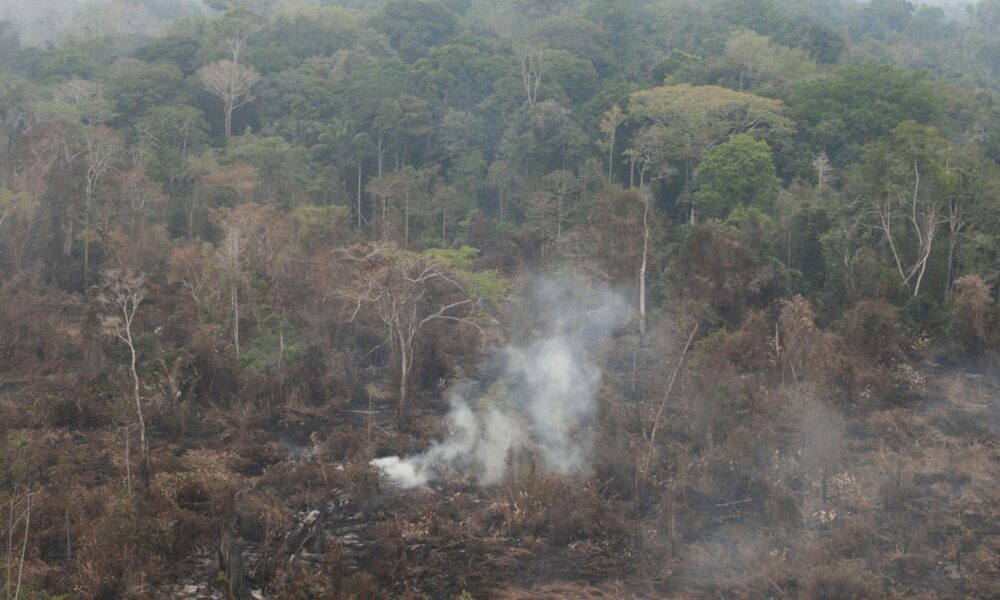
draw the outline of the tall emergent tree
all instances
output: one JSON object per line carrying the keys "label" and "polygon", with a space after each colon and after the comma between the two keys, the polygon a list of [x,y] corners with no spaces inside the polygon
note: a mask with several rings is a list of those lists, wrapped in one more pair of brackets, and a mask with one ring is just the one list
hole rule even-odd
{"label": "tall emergent tree", "polygon": [[225,59],[213,62],[201,68],[198,72],[198,76],[210,93],[222,100],[225,119],[225,134],[227,138],[231,137],[232,123],[232,115],[235,109],[252,102],[255,98],[250,90],[259,82],[261,77],[253,68],[242,65],[232,60]]}

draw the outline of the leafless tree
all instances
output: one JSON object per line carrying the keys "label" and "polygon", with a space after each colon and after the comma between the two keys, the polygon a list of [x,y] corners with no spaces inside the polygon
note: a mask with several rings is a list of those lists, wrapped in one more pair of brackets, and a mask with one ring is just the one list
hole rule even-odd
{"label": "leafless tree", "polygon": [[602,147],[606,147],[608,152],[608,162],[607,185],[611,185],[614,172],[614,152],[616,141],[616,135],[619,128],[626,120],[624,112],[616,103],[612,108],[605,112],[599,127],[602,132],[607,136],[607,140],[599,142]]}
{"label": "leafless tree", "polygon": [[358,275],[353,281],[334,290],[333,295],[342,299],[350,312],[348,322],[353,322],[363,310],[369,310],[385,329],[386,341],[398,356],[399,391],[398,418],[404,420],[408,408],[408,391],[419,334],[432,322],[449,321],[465,324],[475,329],[484,340],[485,331],[474,309],[478,301],[453,275],[445,265],[428,256],[394,249],[380,245],[360,252],[356,249],[345,251],[343,258]]}
{"label": "leafless tree", "polygon": [[102,179],[114,169],[121,150],[120,140],[106,127],[87,128],[82,137],[83,153],[86,169],[85,175],[83,228],[88,234],[83,237],[84,245],[84,261],[83,265],[84,287],[87,285],[89,270],[89,234],[93,212],[93,199],[98,186]]}
{"label": "leafless tree", "polygon": [[[939,226],[946,220],[942,213],[943,203],[932,191],[929,195],[921,191],[921,168],[915,159],[912,164],[912,191],[900,190],[885,194],[873,203],[876,219],[875,230],[881,231],[890,250],[902,282],[912,293],[914,297],[919,296],[921,286]],[[910,230],[915,239],[917,251],[910,265],[904,264],[906,259],[901,251],[894,233],[899,222],[908,222]]]}
{"label": "leafless tree", "polygon": [[522,47],[515,47],[514,51],[519,63],[522,81],[526,94],[526,99],[529,105],[534,104],[537,100],[539,88],[543,73],[543,67],[544,49],[540,48]]}
{"label": "leafless tree", "polygon": [[240,64],[232,60],[221,60],[208,64],[198,71],[198,75],[208,91],[222,100],[224,106],[225,122],[225,134],[227,138],[231,137],[232,114],[235,109],[251,102],[255,99],[251,91],[254,85],[259,82],[260,76],[254,69]]}
{"label": "leafless tree", "polygon": [[[638,274],[639,282],[639,321],[640,333],[644,336],[646,328],[646,284],[650,235],[649,218],[650,204],[653,198],[650,187],[655,181],[667,179],[672,176],[674,172],[660,154],[652,136],[646,130],[637,135],[632,147],[624,153],[631,161],[639,166],[639,176],[640,198],[643,204],[643,241],[641,261]],[[694,210],[692,206],[690,219],[694,222]]]}
{"label": "leafless tree", "polygon": [[140,440],[140,452],[142,463],[142,474],[147,491],[149,482],[148,444],[141,391],[141,384],[137,368],[137,354],[133,329],[135,317],[139,306],[146,296],[145,279],[144,274],[110,268],[104,274],[104,280],[101,293],[97,299],[104,311],[101,321],[102,328],[105,333],[116,338],[128,347],[130,354],[130,371],[133,382],[133,397],[139,426]]}

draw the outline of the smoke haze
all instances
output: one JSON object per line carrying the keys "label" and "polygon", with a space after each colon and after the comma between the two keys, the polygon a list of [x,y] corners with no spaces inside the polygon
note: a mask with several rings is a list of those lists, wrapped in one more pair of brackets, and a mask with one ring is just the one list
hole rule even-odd
{"label": "smoke haze", "polygon": [[538,338],[526,343],[508,345],[499,353],[501,380],[482,394],[476,394],[477,386],[468,382],[449,391],[448,435],[420,454],[405,458],[391,456],[372,461],[393,484],[404,489],[423,486],[447,472],[472,471],[482,485],[494,484],[508,471],[513,453],[524,452],[531,455],[545,471],[558,474],[580,473],[587,469],[591,452],[590,427],[596,412],[595,398],[601,376],[600,369],[589,354],[600,346],[628,317],[628,304],[621,296],[606,288],[574,277],[566,280],[539,279],[532,285],[525,314],[536,316]]}

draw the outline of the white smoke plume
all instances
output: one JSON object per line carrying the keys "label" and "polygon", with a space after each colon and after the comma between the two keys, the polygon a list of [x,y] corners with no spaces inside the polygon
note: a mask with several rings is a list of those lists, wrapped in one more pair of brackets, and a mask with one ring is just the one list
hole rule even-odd
{"label": "white smoke plume", "polygon": [[533,315],[538,319],[536,339],[521,345],[508,345],[499,352],[501,380],[473,400],[477,386],[468,383],[457,386],[449,392],[450,410],[446,418],[449,434],[420,454],[404,458],[392,456],[374,460],[372,464],[380,468],[389,481],[404,489],[424,486],[441,475],[457,471],[472,471],[483,485],[497,482],[507,472],[513,452],[529,452],[546,472],[565,474],[581,472],[587,468],[590,456],[590,427],[596,412],[596,394],[601,376],[600,369],[591,356],[615,329],[624,325],[628,315],[628,304],[622,297],[603,286],[575,278],[561,281],[541,279],[532,284],[525,313]]}

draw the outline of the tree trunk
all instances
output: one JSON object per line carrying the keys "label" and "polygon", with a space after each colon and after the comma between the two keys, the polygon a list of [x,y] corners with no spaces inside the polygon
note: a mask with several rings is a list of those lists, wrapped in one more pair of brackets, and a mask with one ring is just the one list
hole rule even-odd
{"label": "tree trunk", "polygon": [[26,496],[26,508],[24,536],[19,565],[14,600],[18,600],[22,582],[23,569],[26,558],[26,553],[29,534],[31,511],[31,496],[30,492]]}
{"label": "tree trunk", "polygon": [[613,164],[615,137],[617,126],[613,126],[610,134],[609,145],[609,163],[608,178],[607,185],[610,186],[612,182],[613,176]]}
{"label": "tree trunk", "polygon": [[149,480],[150,476],[148,454],[148,445],[146,435],[146,428],[140,392],[140,382],[137,370],[137,356],[134,343],[131,332],[131,319],[127,322],[126,331],[127,339],[131,357],[130,367],[134,386],[134,398],[139,426],[140,438],[141,473],[142,474],[144,486],[148,495],[149,489]]}
{"label": "tree trunk", "polygon": [[240,353],[239,326],[239,314],[238,291],[237,285],[235,281],[231,282],[231,302],[234,313],[233,333],[234,337],[234,346],[237,357],[239,357]]}
{"label": "tree trunk", "polygon": [[946,267],[945,294],[951,293],[953,287],[955,254],[958,244],[958,233],[953,226],[949,233],[949,244]]}
{"label": "tree trunk", "polygon": [[398,421],[402,422],[405,418],[407,410],[408,398],[408,385],[409,369],[405,362],[401,366],[400,373],[399,394],[398,417]]}
{"label": "tree trunk", "polygon": [[246,597],[244,586],[244,568],[242,558],[242,544],[239,537],[240,521],[238,514],[234,513],[223,526],[220,538],[220,542],[215,554],[210,575],[214,575],[220,571],[225,574],[228,581],[229,592],[232,598],[239,599]]}
{"label": "tree trunk", "polygon": [[62,250],[64,257],[70,257],[72,253],[72,249],[74,228],[73,219],[71,218],[65,220],[61,223],[61,227],[63,234],[63,239]]}
{"label": "tree trunk", "polygon": [[126,484],[126,490],[130,496],[132,492],[131,477],[131,464],[130,433],[127,420],[123,427],[124,431],[125,451]]}
{"label": "tree trunk", "polygon": [[[275,553],[265,559],[255,568],[254,579],[266,581],[272,579],[279,570],[289,571],[288,567],[295,559],[303,548],[311,541],[320,542],[318,538],[322,537],[323,515],[319,510],[311,510],[300,524],[287,535]],[[240,593],[245,593],[242,589]]]}
{"label": "tree trunk", "polygon": [[10,598],[11,573],[13,562],[13,554],[14,532],[16,522],[14,517],[15,509],[15,497],[12,496],[9,501],[8,536],[5,560],[6,568],[4,591],[4,598]]}
{"label": "tree trunk", "polygon": [[648,196],[644,195],[643,198],[644,207],[643,218],[643,246],[641,262],[639,273],[639,322],[640,334],[644,337],[646,330],[646,280],[649,234],[648,220],[649,200]]}
{"label": "tree trunk", "polygon": [[232,101],[226,100],[224,109],[225,117],[225,136],[228,140],[231,136],[231,132],[232,114],[234,109]]}
{"label": "tree trunk", "polygon": [[397,412],[397,420],[400,425],[405,421],[408,406],[408,383],[412,358],[412,349],[401,328],[397,328],[400,348],[399,402]]}
{"label": "tree trunk", "polygon": [[359,160],[358,167],[358,176],[357,199],[357,229],[360,230],[362,226],[362,162]]}
{"label": "tree trunk", "polygon": [[89,262],[89,242],[86,235],[83,239],[84,247],[83,274],[83,285],[85,291],[87,287],[88,278]]}
{"label": "tree trunk", "polygon": [[190,240],[195,238],[194,225],[195,215],[197,210],[200,187],[200,178],[197,178],[192,191],[192,196],[190,209],[188,213],[188,229],[187,233]]}

